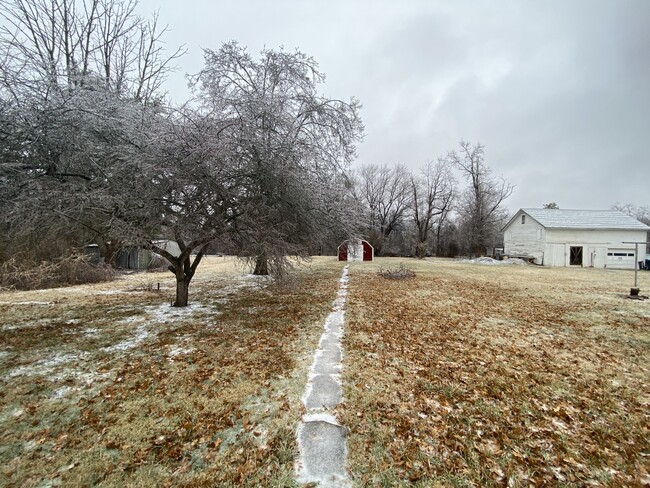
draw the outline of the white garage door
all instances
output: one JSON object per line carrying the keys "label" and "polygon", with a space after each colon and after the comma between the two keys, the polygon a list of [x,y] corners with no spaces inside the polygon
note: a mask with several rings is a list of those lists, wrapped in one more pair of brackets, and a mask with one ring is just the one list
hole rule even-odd
{"label": "white garage door", "polygon": [[624,268],[633,269],[635,265],[635,253],[633,249],[611,249],[611,248],[607,250],[607,255],[606,262],[607,268]]}

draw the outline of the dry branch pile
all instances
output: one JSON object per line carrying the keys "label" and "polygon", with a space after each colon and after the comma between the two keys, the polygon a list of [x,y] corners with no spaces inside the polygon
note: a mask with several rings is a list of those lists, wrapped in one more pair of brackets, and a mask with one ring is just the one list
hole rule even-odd
{"label": "dry branch pile", "polygon": [[415,277],[416,275],[414,271],[402,263],[398,267],[394,268],[380,268],[378,273],[381,277],[386,279],[397,280],[410,279]]}
{"label": "dry branch pile", "polygon": [[29,267],[26,263],[14,258],[0,265],[0,289],[32,290],[90,283],[95,283],[112,280],[115,276],[115,270],[108,265],[100,264],[92,264],[84,254],[76,254],[53,261],[43,261],[38,265]]}

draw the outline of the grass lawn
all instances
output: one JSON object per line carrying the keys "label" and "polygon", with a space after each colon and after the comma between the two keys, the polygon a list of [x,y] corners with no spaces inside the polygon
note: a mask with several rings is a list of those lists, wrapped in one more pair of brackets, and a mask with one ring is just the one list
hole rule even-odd
{"label": "grass lawn", "polygon": [[300,400],[324,319],[336,294],[341,267],[333,258],[316,260],[294,280],[281,287],[249,275],[231,259],[211,257],[202,264],[190,289],[190,309],[171,309],[174,281],[172,273],[141,273],[122,277],[116,282],[41,291],[0,293],[0,486],[292,486],[296,450],[295,430],[301,414]]}
{"label": "grass lawn", "polygon": [[[343,363],[344,403],[338,409],[339,420],[348,428],[349,469],[355,486],[539,486],[637,486],[650,481],[650,303],[624,299],[634,279],[631,271],[494,266],[433,259],[421,261],[390,259],[351,264]],[[41,291],[0,293],[0,486],[295,486],[296,428],[303,411],[300,400],[326,316],[335,297],[342,266],[333,258],[317,258],[283,286],[250,276],[231,259],[211,257],[202,264],[190,289],[191,308],[169,308],[174,293],[172,273],[140,273],[120,277],[116,282]],[[389,281],[377,275],[379,267],[397,267],[402,261],[417,272],[413,280]],[[650,273],[639,273],[641,293],[650,292]]]}
{"label": "grass lawn", "polygon": [[[525,266],[490,266],[434,259],[422,261],[380,259],[372,264],[356,264],[351,267],[344,347],[344,394],[347,402],[340,408],[341,422],[351,430],[348,441],[350,471],[359,486],[639,486],[650,481],[650,303],[625,299],[633,282],[633,271],[584,269],[554,269]],[[418,273],[412,280],[390,281],[377,276],[378,267],[396,268],[403,261]],[[639,273],[641,293],[650,291],[650,273]]]}

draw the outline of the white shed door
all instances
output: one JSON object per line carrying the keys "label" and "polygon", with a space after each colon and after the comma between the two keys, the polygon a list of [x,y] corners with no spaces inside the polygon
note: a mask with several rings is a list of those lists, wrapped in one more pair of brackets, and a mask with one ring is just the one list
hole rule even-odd
{"label": "white shed door", "polygon": [[566,261],[565,244],[547,244],[545,247],[545,252],[544,256],[543,265],[548,266],[566,266]]}
{"label": "white shed door", "polygon": [[607,251],[607,255],[606,262],[607,268],[624,268],[629,269],[634,268],[635,264],[635,253],[633,249],[623,249],[609,248]]}

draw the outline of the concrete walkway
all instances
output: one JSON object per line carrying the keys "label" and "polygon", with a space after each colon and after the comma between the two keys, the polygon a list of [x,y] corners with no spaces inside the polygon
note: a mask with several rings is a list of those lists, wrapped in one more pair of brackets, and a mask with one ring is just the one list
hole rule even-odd
{"label": "concrete walkway", "polygon": [[337,297],[333,303],[333,309],[325,321],[324,328],[310,373],[303,401],[307,411],[299,425],[297,434],[300,453],[296,468],[297,481],[301,483],[318,483],[320,488],[342,488],[349,487],[350,483],[346,468],[346,429],[340,425],[330,410],[338,405],[342,400],[342,390],[340,377],[342,356],[341,339],[343,334],[345,307],[348,279],[348,265],[343,270]]}

